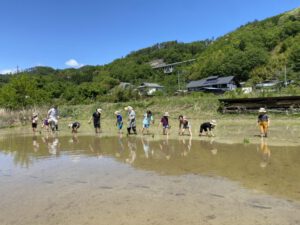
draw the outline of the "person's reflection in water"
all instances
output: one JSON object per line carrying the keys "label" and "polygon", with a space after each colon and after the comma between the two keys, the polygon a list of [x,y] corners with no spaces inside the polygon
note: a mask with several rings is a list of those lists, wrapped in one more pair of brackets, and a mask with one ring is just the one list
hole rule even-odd
{"label": "person's reflection in water", "polygon": [[141,140],[142,143],[145,156],[148,160],[149,156],[150,153],[151,155],[150,148],[149,139],[147,139],[144,137],[142,137]]}
{"label": "person's reflection in water", "polygon": [[188,142],[182,135],[182,137],[180,141],[182,142],[183,146],[181,156],[185,157],[185,155],[186,157],[191,150],[192,144],[192,136],[189,136]]}
{"label": "person's reflection in water", "polygon": [[215,145],[214,143],[214,139],[213,137],[208,141],[203,141],[205,140],[200,141],[201,145],[201,148],[207,151],[211,151],[210,152],[213,156],[217,155],[218,151],[218,150]]}
{"label": "person's reflection in water", "polygon": [[210,141],[211,149],[210,150],[212,154],[213,155],[217,155],[218,151],[218,150],[214,145],[214,139],[213,137]]}
{"label": "person's reflection in water", "polygon": [[101,151],[100,140],[99,136],[95,136],[94,138],[94,142],[92,146],[92,144],[89,144],[89,147],[90,151],[96,155],[98,159],[102,158],[103,157],[103,153]]}
{"label": "person's reflection in water", "polygon": [[137,151],[136,139],[134,143],[131,139],[131,138],[126,139],[128,140],[129,156],[130,157],[126,158],[126,163],[133,164],[136,159],[136,149]]}
{"label": "person's reflection in water", "polygon": [[167,134],[166,138],[161,141],[160,146],[161,151],[165,154],[165,158],[168,160],[170,160],[171,156],[170,152],[168,139],[168,135]]}
{"label": "person's reflection in water", "polygon": [[69,141],[70,143],[74,143],[75,144],[79,143],[79,141],[78,137],[76,133],[74,133],[73,132],[72,137]]}
{"label": "person's reflection in water", "polygon": [[59,151],[59,139],[57,138],[51,138],[50,140],[49,138],[47,144],[49,153],[53,155],[57,155]]}
{"label": "person's reflection in water", "polygon": [[121,155],[124,151],[125,147],[124,149],[124,145],[122,141],[122,137],[123,137],[122,133],[119,133],[118,139],[119,147],[118,151],[115,153],[116,157],[119,157],[117,158],[121,157]]}
{"label": "person's reflection in water", "polygon": [[33,148],[34,152],[38,152],[40,147],[40,145],[37,141],[37,137],[35,136],[33,136]]}
{"label": "person's reflection in water", "polygon": [[268,164],[271,156],[271,151],[268,146],[266,141],[265,138],[261,138],[260,151],[262,159],[261,163],[260,161],[260,166],[261,168],[265,168]]}

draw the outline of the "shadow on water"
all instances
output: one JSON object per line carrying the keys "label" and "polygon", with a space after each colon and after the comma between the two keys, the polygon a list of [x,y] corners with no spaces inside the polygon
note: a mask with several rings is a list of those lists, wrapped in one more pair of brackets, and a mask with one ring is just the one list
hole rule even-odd
{"label": "shadow on water", "polygon": [[210,141],[195,141],[188,137],[181,137],[177,140],[169,140],[166,138],[159,141],[152,141],[152,138],[147,136],[139,137],[121,137],[77,136],[78,135],[60,137],[48,135],[50,136],[33,136],[35,137],[11,136],[3,137],[0,141],[0,158],[9,156],[14,163],[14,167],[24,167],[29,168],[37,162],[41,163],[45,160],[58,158],[64,156],[84,158],[103,157],[112,159],[119,163],[127,164],[139,170],[153,171],[162,175],[168,175],[175,176],[189,174],[224,177],[231,180],[236,181],[245,187],[296,200],[300,200],[300,152],[298,147],[269,147],[266,139],[261,139],[260,145],[240,144],[231,145],[215,143],[212,138]]}

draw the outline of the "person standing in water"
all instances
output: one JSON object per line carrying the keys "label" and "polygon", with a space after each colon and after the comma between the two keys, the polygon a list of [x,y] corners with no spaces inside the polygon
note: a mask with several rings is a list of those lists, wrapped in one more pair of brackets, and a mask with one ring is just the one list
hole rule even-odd
{"label": "person standing in water", "polygon": [[51,128],[54,132],[54,128],[57,132],[58,130],[58,124],[59,114],[57,105],[53,106],[48,112],[48,120],[49,124],[50,124],[54,123],[54,127],[51,127]]}
{"label": "person standing in water", "polygon": [[123,121],[123,119],[121,113],[119,111],[115,111],[115,113],[114,113],[116,117],[117,121],[116,120],[116,125],[118,129],[118,132],[119,134],[122,133]]}
{"label": "person standing in water", "polygon": [[160,124],[162,125],[163,129],[163,135],[168,135],[169,133],[170,126],[169,123],[169,113],[167,112],[165,112],[163,117],[161,119]]}
{"label": "person standing in water", "polygon": [[259,112],[258,120],[257,122],[260,128],[260,133],[261,137],[267,137],[268,135],[268,129],[270,124],[270,120],[267,114],[266,114],[267,112],[265,108],[260,108],[258,112]]}
{"label": "person standing in water", "polygon": [[148,111],[144,114],[143,124],[142,133],[144,136],[144,131],[148,132],[146,133],[149,134],[149,130],[151,122],[153,125],[154,121],[153,116],[151,111],[150,110],[146,110]]}
{"label": "person standing in water", "polygon": [[132,107],[130,106],[126,107],[125,106],[125,111],[127,111],[128,115],[128,123],[127,130],[129,136],[131,133],[131,129],[135,135],[136,133],[137,135],[136,128],[136,114]]}
{"label": "person standing in water", "polygon": [[32,129],[35,134],[37,128],[38,122],[38,115],[35,111],[32,115],[31,122],[32,120]]}
{"label": "person standing in water", "polygon": [[94,127],[95,129],[95,133],[97,133],[95,134],[100,133],[101,129],[100,131],[101,127],[101,122],[100,124],[102,109],[100,108],[98,108],[92,115],[89,121],[90,124],[92,119],[93,121]]}

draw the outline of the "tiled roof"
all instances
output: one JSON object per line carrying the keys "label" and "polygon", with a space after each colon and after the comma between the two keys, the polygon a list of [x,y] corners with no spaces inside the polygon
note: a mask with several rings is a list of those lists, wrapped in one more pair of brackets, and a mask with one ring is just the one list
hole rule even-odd
{"label": "tiled roof", "polygon": [[210,76],[212,77],[203,78],[205,79],[195,81],[191,81],[187,86],[187,88],[204,87],[215,85],[226,84],[230,83],[234,78],[234,76],[221,77],[215,76]]}

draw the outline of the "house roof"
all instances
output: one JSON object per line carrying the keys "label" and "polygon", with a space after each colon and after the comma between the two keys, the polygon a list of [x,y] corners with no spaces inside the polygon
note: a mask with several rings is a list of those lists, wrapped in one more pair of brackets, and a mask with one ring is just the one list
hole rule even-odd
{"label": "house roof", "polygon": [[142,85],[138,87],[141,88],[148,87],[151,88],[162,88],[164,87],[160,85],[155,83],[149,83],[145,82],[141,84]]}
{"label": "house roof", "polygon": [[234,76],[221,77],[217,76],[212,76],[199,80],[195,81],[191,81],[187,86],[187,88],[204,87],[215,85],[226,84],[230,83],[234,78]]}
{"label": "house roof", "polygon": [[260,88],[265,87],[273,87],[281,83],[280,81],[276,80],[269,80],[271,81],[267,81],[260,83],[256,84],[256,87]]}

